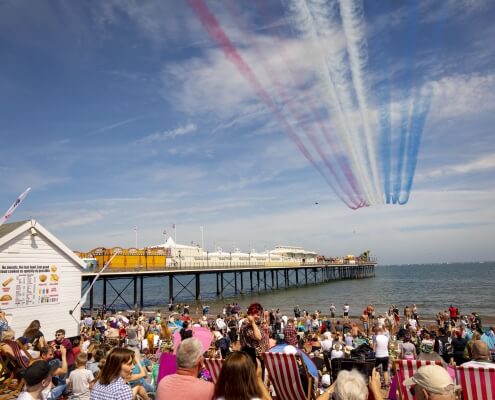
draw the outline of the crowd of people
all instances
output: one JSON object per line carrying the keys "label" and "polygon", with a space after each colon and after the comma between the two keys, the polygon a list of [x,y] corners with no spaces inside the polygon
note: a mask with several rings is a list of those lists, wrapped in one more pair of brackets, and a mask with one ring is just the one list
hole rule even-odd
{"label": "crowd of people", "polygon": [[[168,313],[139,311],[83,315],[80,324],[80,337],[68,339],[62,326],[52,337],[43,334],[41,321],[33,320],[20,335],[13,332],[0,311],[1,355],[18,363],[20,374],[25,383],[20,399],[130,400],[135,399],[270,399],[273,393],[262,355],[276,345],[282,345],[283,351],[307,354],[311,360],[301,358],[301,363],[313,363],[317,372],[311,381],[305,380],[308,368],[300,369],[301,381],[322,400],[332,397],[339,400],[367,398],[370,391],[377,400],[388,396],[394,359],[412,359],[441,360],[444,365],[452,364],[494,369],[495,339],[494,327],[483,327],[479,316],[475,313],[463,316],[454,305],[438,313],[435,325],[420,320],[416,304],[405,306],[402,313],[395,304],[383,312],[377,312],[372,304],[364,306],[358,317],[350,317],[350,304],[343,304],[341,315],[334,304],[330,304],[327,315],[319,310],[308,312],[295,305],[293,315],[286,315],[278,309],[265,310],[259,303],[253,303],[245,310],[235,303],[226,305],[215,315],[210,315],[209,306],[205,305],[192,316],[189,305],[179,308],[170,304]],[[419,371],[409,384],[417,386],[434,400],[440,389],[453,393],[443,373],[436,368]],[[366,376],[355,370],[332,374],[333,359],[373,359],[375,369]],[[204,365],[204,358],[217,358],[225,360],[218,379],[213,385],[211,375]],[[207,345],[198,332],[209,333]]]}

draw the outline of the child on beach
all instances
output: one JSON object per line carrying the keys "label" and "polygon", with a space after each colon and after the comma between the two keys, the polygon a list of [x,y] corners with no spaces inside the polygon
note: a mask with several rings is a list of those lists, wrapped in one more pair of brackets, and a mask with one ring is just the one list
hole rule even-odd
{"label": "child on beach", "polygon": [[94,376],[92,372],[86,368],[86,364],[88,359],[86,353],[79,353],[76,357],[75,361],[76,365],[76,369],[71,372],[67,381],[67,383],[72,390],[72,396],[71,398],[79,400],[89,400],[90,396],[90,390],[93,384],[94,380]]}

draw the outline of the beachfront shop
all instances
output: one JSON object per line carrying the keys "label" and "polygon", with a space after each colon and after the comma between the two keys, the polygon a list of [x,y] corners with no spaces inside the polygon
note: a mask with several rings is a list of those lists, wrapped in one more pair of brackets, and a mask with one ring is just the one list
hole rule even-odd
{"label": "beachfront shop", "polygon": [[0,309],[5,311],[11,326],[15,331],[17,336],[21,335],[32,320],[37,319],[41,321],[41,330],[49,338],[60,328],[65,328],[67,337],[78,336],[79,332],[78,322],[80,318],[80,307],[74,308],[79,302],[81,291],[81,273],[85,266],[83,261],[58,239],[35,220],[24,221],[1,225],[0,230]]}

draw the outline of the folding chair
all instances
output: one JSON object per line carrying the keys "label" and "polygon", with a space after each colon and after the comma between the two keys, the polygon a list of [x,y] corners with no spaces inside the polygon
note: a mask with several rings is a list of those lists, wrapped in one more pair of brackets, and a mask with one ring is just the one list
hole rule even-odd
{"label": "folding chair", "polygon": [[13,356],[1,349],[0,350],[0,400],[15,399],[22,390],[24,385],[23,380],[19,378],[18,374],[22,369]]}
{"label": "folding chair", "polygon": [[308,389],[305,393],[303,385],[299,370],[298,361],[299,356],[291,354],[266,352],[263,356],[268,375],[277,395],[277,399],[284,400],[310,400],[316,398],[313,389],[313,379],[307,371],[305,364],[301,360],[303,371],[308,380]]}
{"label": "folding chair", "polygon": [[471,367],[464,367],[461,365],[456,368],[456,374],[458,383],[460,384],[463,397],[463,400],[486,400],[495,398],[495,368]]}
{"label": "folding chair", "polygon": [[415,400],[415,396],[413,396],[403,383],[405,379],[412,377],[420,367],[435,364],[443,367],[442,361],[418,360],[395,360],[396,372],[395,374],[397,382],[397,386],[399,389],[399,400]]}
{"label": "folding chair", "polygon": [[223,365],[224,359],[207,358],[205,360],[204,358],[204,363],[207,370],[209,371],[213,382],[215,385],[218,380]]}

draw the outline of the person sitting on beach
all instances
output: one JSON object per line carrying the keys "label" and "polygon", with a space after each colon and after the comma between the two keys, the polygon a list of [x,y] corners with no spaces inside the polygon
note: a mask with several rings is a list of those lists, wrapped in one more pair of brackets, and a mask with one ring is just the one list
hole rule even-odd
{"label": "person sitting on beach", "polygon": [[404,380],[404,385],[409,388],[409,390],[416,400],[455,400],[455,390],[456,388],[448,372],[442,366],[436,365],[429,365],[419,368],[417,371],[411,378]]}
{"label": "person sitting on beach", "polygon": [[237,351],[228,355],[223,365],[217,382],[215,386],[214,398],[217,400],[252,400],[256,399],[265,400],[271,400],[271,397],[263,382],[261,364],[258,359],[250,357],[247,353]]}
{"label": "person sitting on beach", "polygon": [[486,343],[481,340],[476,340],[473,344],[471,349],[472,355],[472,360],[461,365],[464,367],[473,367],[482,368],[495,369],[495,364],[491,362],[490,357],[490,352],[488,347]]}
{"label": "person sitting on beach", "polygon": [[110,399],[121,400],[133,400],[133,394],[131,388],[126,382],[131,376],[135,359],[134,351],[123,348],[113,348],[110,352],[98,378],[90,394],[90,400],[106,400]]}
{"label": "person sitting on beach", "polygon": [[344,358],[344,352],[342,351],[343,347],[342,344],[338,343],[336,343],[333,345],[333,349],[330,356],[331,360],[339,358]]}
{"label": "person sitting on beach", "polygon": [[333,341],[332,334],[328,331],[323,334],[323,339],[321,342],[321,349],[325,354],[330,355],[333,345]]}
{"label": "person sitting on beach", "polygon": [[52,369],[46,361],[42,360],[38,360],[26,369],[20,372],[25,384],[25,391],[21,392],[17,399],[18,400],[40,400],[44,399],[42,392],[51,386],[51,373]]}
{"label": "person sitting on beach", "polygon": [[90,389],[92,386],[95,378],[92,372],[86,368],[86,365],[88,357],[85,353],[81,353],[76,356],[75,361],[76,368],[70,374],[67,380],[67,385],[72,389],[73,397],[79,400],[89,400],[90,393]]}
{"label": "person sitting on beach", "polygon": [[350,371],[344,370],[339,372],[333,385],[319,396],[318,396],[316,400],[327,400],[331,399],[336,400],[368,400],[370,392],[375,400],[382,400],[383,398],[380,387],[380,374],[374,369],[368,385],[368,383],[364,377],[358,370],[354,369]]}
{"label": "person sitting on beach", "polygon": [[175,400],[209,400],[213,398],[214,388],[213,384],[197,378],[203,364],[202,347],[198,339],[194,338],[189,338],[180,343],[177,350],[177,370],[175,374],[168,375],[162,379],[158,385],[157,392],[157,400],[164,400],[172,398]]}
{"label": "person sitting on beach", "polygon": [[44,336],[40,329],[41,327],[39,320],[33,320],[26,329],[23,334],[22,338],[24,339],[23,342],[25,345],[28,343],[31,349],[38,351],[43,347],[45,347],[47,344]]}

